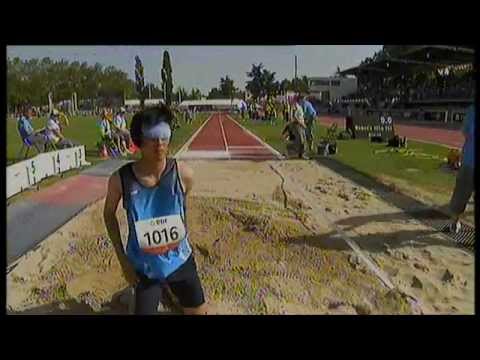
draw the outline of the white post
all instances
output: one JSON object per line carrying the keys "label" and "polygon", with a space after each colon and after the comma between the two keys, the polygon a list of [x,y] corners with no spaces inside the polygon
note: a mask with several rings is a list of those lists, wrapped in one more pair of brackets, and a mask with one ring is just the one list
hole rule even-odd
{"label": "white post", "polygon": [[52,94],[50,91],[48,94],[49,111],[50,114],[53,110],[53,105]]}

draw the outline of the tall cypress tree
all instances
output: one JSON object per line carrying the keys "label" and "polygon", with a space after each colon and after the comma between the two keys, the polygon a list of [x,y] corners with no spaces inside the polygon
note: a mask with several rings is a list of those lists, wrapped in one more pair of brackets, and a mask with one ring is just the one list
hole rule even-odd
{"label": "tall cypress tree", "polygon": [[138,55],[135,58],[135,73],[136,85],[136,89],[140,97],[140,104],[142,110],[144,108],[145,92],[144,71],[142,63]]}
{"label": "tall cypress tree", "polygon": [[170,106],[172,102],[173,83],[171,63],[169,54],[167,50],[165,50],[163,54],[162,78],[162,86],[165,93],[165,101],[168,106]]}

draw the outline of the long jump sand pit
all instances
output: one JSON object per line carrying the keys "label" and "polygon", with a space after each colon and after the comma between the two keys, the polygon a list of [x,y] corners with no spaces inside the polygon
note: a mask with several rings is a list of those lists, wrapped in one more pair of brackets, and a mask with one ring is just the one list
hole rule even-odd
{"label": "long jump sand pit", "polygon": [[[472,314],[474,310],[474,254],[461,249],[382,200],[370,189],[362,188],[339,175],[310,161],[198,161],[189,162],[195,173],[194,191],[187,204],[189,211],[189,231],[205,293],[214,313],[231,314]],[[127,287],[104,228],[102,216],[103,200],[91,206],[17,261],[7,277],[7,309],[10,313],[71,314],[127,314],[127,306],[119,296]],[[336,234],[335,227],[342,229],[390,279],[395,288],[387,288],[378,278]],[[126,222],[123,209],[119,209],[120,226],[126,236]],[[409,295],[419,301],[414,307],[409,299]]]}

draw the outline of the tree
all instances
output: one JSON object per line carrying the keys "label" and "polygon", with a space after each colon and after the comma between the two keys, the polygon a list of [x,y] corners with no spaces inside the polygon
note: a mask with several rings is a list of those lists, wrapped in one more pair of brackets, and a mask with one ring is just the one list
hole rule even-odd
{"label": "tree", "polygon": [[191,91],[190,95],[188,97],[189,100],[200,100],[202,97],[201,91],[197,88],[192,88]]}
{"label": "tree", "polygon": [[162,86],[165,96],[165,101],[168,106],[170,106],[172,102],[173,85],[172,70],[170,58],[169,54],[166,49],[163,54],[163,59],[162,74],[161,72],[162,78]]}
{"label": "tree", "polygon": [[215,87],[210,90],[208,95],[207,96],[208,99],[217,99],[222,98],[222,92],[217,88]]}
{"label": "tree", "polygon": [[[143,110],[144,106],[145,94],[144,73],[143,65],[138,55],[135,58],[135,68],[136,88],[138,95],[139,93],[140,101],[140,106]],[[101,84],[100,82],[100,86],[101,88]]]}
{"label": "tree", "polygon": [[102,96],[112,98],[121,99],[124,95],[128,97],[134,96],[135,90],[135,84],[126,73],[111,66],[104,68],[100,63],[90,67],[86,62],[81,63],[77,61],[70,63],[66,60],[54,61],[49,58],[27,60],[23,61],[19,58],[9,59],[7,61],[7,97],[9,112],[21,105],[27,103],[36,106],[42,106],[47,105],[48,93],[52,91],[55,102],[71,99],[73,91],[77,93],[79,103]]}
{"label": "tree", "polygon": [[163,92],[155,84],[151,83],[147,83],[146,88],[146,93],[150,96],[151,94],[151,98],[156,99],[162,98],[163,96]]}
{"label": "tree", "polygon": [[293,91],[294,91],[298,93],[308,93],[309,91],[309,81],[307,77],[305,76],[304,76],[301,78],[293,79],[292,82]]}
{"label": "tree", "polygon": [[281,81],[279,87],[281,92],[285,93],[285,92],[289,91],[293,91],[293,88],[292,81],[288,80],[289,79],[285,79]]}
{"label": "tree", "polygon": [[187,90],[184,88],[180,86],[178,88],[177,86],[177,91],[173,94],[174,100],[177,101],[181,102],[182,101],[187,100],[188,96]]}
{"label": "tree", "polygon": [[245,91],[239,90],[238,90],[235,95],[236,98],[243,99],[245,100],[245,95],[246,97]]}
{"label": "tree", "polygon": [[263,64],[261,63],[258,65],[252,64],[252,68],[250,72],[247,73],[247,76],[252,79],[247,82],[246,90],[247,90],[251,93],[254,100],[267,96],[268,97],[276,95],[280,89],[280,84],[275,81],[275,72],[271,72],[264,68]]}
{"label": "tree", "polygon": [[225,78],[221,78],[220,81],[220,86],[219,88],[222,98],[233,99],[237,91],[237,90],[234,85],[234,81],[227,76]]}
{"label": "tree", "polygon": [[207,96],[210,99],[214,98],[217,99],[231,99],[242,94],[238,92],[240,90],[235,87],[233,79],[231,79],[228,75],[224,78],[221,77],[219,87],[212,88]]}
{"label": "tree", "polygon": [[246,88],[250,93],[255,102],[258,98],[262,97],[264,89],[263,88],[263,64],[261,63],[258,65],[253,64],[250,72],[247,72],[247,76],[252,79],[247,82]]}

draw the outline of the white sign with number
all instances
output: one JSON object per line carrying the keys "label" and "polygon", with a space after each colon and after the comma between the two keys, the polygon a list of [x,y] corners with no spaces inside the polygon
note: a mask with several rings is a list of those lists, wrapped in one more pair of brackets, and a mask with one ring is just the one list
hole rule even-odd
{"label": "white sign with number", "polygon": [[177,247],[181,241],[186,237],[186,230],[182,219],[180,215],[172,215],[170,216],[159,217],[135,222],[135,229],[140,248],[146,253],[159,255]]}

